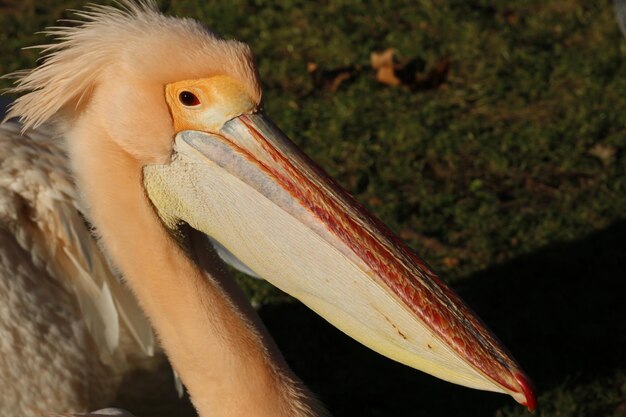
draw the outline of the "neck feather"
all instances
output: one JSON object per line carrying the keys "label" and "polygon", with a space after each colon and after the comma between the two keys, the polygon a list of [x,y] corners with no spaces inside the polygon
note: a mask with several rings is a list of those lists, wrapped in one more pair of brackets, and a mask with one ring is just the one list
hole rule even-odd
{"label": "neck feather", "polygon": [[107,254],[123,274],[152,323],[171,362],[187,388],[200,416],[282,416],[297,417],[326,415],[323,410],[289,370],[263,333],[263,328],[254,327],[255,319],[250,319],[231,299],[219,284],[215,267],[208,275],[186,256],[162,225],[144,191],[142,165],[104,134],[94,134],[94,130],[76,126],[68,136],[68,147],[77,183],[91,221],[95,225]]}

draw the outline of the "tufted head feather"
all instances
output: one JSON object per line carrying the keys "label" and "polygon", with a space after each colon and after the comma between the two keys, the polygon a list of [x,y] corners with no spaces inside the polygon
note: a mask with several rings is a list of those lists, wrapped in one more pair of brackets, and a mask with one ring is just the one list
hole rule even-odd
{"label": "tufted head feather", "polygon": [[75,12],[80,19],[74,27],[52,27],[45,31],[46,35],[54,37],[55,43],[34,47],[41,49],[46,62],[35,69],[15,72],[7,77],[16,79],[15,85],[6,92],[21,95],[12,105],[7,118],[19,117],[25,129],[38,126],[56,116],[79,113],[88,103],[94,90],[101,84],[124,77],[140,81],[144,85],[149,84],[163,87],[170,82],[226,74],[237,80],[248,89],[250,96],[260,101],[261,92],[251,51],[247,45],[233,40],[224,40],[198,22],[191,19],[165,16],[159,12],[154,0],[120,0],[120,8],[108,6],[90,5],[86,10]]}

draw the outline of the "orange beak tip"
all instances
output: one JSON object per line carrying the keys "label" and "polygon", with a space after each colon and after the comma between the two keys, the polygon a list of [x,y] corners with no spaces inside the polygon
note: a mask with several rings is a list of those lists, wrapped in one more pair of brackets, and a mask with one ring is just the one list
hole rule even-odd
{"label": "orange beak tip", "polygon": [[530,412],[534,412],[537,407],[537,401],[534,387],[532,383],[529,378],[525,375],[521,373],[516,373],[515,377],[522,389],[525,397],[525,402],[522,403],[522,405],[526,406]]}

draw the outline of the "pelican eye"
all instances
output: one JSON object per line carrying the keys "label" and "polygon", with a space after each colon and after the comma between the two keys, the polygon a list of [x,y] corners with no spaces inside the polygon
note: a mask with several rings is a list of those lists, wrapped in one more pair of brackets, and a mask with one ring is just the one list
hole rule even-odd
{"label": "pelican eye", "polygon": [[179,100],[183,105],[191,107],[196,106],[201,104],[200,101],[196,95],[188,91],[182,91],[179,95]]}

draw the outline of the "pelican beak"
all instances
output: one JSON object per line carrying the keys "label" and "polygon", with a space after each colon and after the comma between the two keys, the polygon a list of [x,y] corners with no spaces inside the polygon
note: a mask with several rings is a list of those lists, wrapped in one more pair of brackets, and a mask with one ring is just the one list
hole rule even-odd
{"label": "pelican beak", "polygon": [[149,166],[144,169],[145,184],[149,195],[164,221],[172,226],[181,220],[214,239],[255,273],[301,301],[348,335],[387,357],[445,380],[469,387],[509,394],[532,410],[537,405],[529,379],[497,339],[455,293],[439,279],[430,267],[311,160],[262,113],[252,111],[232,118],[209,131],[183,130],[176,136],[173,161],[169,165]]}

